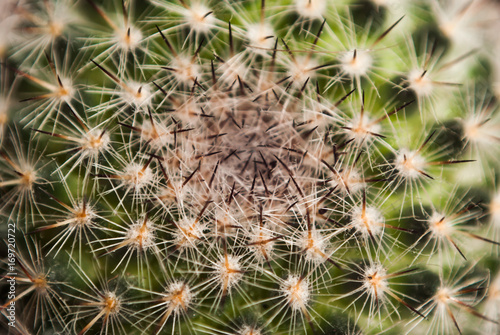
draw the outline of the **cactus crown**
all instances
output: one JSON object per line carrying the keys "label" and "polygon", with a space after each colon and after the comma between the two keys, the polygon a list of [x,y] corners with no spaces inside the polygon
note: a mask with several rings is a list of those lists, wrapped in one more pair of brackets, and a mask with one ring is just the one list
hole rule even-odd
{"label": "cactus crown", "polygon": [[496,1],[428,0],[409,1],[243,0],[151,0],[147,1],[5,0],[0,4],[0,202],[1,232],[7,242],[1,306],[3,329],[14,334],[251,334],[498,333],[498,261],[500,196],[495,186],[499,165],[499,45],[497,36],[500,8]]}

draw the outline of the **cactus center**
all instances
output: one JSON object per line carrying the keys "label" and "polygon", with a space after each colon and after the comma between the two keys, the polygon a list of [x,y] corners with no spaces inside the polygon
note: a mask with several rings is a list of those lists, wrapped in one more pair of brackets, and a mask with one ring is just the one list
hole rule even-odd
{"label": "cactus center", "polygon": [[203,238],[204,234],[205,226],[201,224],[196,220],[184,219],[186,220],[181,220],[177,223],[178,231],[174,232],[175,238],[175,243],[180,247],[186,247],[195,246]]}
{"label": "cactus center", "polygon": [[106,292],[106,294],[105,294],[102,302],[103,308],[106,312],[110,314],[114,314],[118,313],[120,306],[120,300],[116,295],[114,292]]}
{"label": "cactus center", "polygon": [[408,77],[409,86],[417,95],[422,96],[430,96],[434,90],[434,86],[433,81],[428,78],[427,72],[420,69],[416,69],[411,71]]}
{"label": "cactus center", "polygon": [[60,23],[52,21],[48,24],[48,31],[52,38],[55,39],[60,36],[61,36],[64,29],[64,25]]}
{"label": "cactus center", "polygon": [[94,129],[85,134],[84,142],[82,148],[83,149],[95,153],[101,152],[105,150],[108,146],[110,142],[110,138],[108,133],[99,129]]}
{"label": "cactus center", "polygon": [[398,171],[398,172],[402,177],[415,179],[421,176],[424,168],[426,164],[425,160],[417,151],[401,150],[401,152],[396,156],[395,167]]}
{"label": "cactus center", "polygon": [[295,0],[295,8],[298,14],[305,17],[312,19],[321,18],[326,10],[327,4],[327,0]]}
{"label": "cactus center", "polygon": [[36,278],[33,280],[33,284],[37,290],[44,290],[47,288],[48,284],[48,282],[46,276],[42,274],[43,275],[40,275]]}
{"label": "cactus center", "polygon": [[365,271],[364,286],[371,296],[376,298],[380,298],[381,296],[387,288],[388,284],[387,279],[387,275],[386,270],[379,265],[376,265],[369,268]]}
{"label": "cactus center", "polygon": [[192,29],[200,33],[205,33],[209,31],[215,23],[215,18],[212,13],[210,9],[204,5],[199,3],[193,3],[189,9],[185,13],[185,19]]}
{"label": "cactus center", "polygon": [[363,76],[367,75],[372,65],[373,61],[372,57],[367,50],[354,50],[346,52],[341,56],[340,61],[342,70],[347,74],[352,77],[357,76]]}
{"label": "cactus center", "polygon": [[309,283],[307,279],[300,276],[296,276],[290,275],[285,281],[282,285],[281,289],[289,305],[295,310],[303,310],[306,305],[310,299],[310,292]]}
{"label": "cactus center", "polygon": [[247,27],[247,37],[250,42],[250,46],[259,48],[261,49],[255,49],[255,52],[262,54],[262,53],[266,53],[267,50],[261,50],[264,49],[269,49],[273,47],[274,39],[273,40],[274,31],[271,25],[265,23],[260,24],[252,24]]}
{"label": "cactus center", "polygon": [[376,208],[372,207],[367,207],[363,210],[364,209],[360,206],[354,208],[351,217],[351,222],[353,226],[359,233],[365,237],[375,236],[381,234],[383,231],[384,222],[384,218]]}
{"label": "cactus center", "polygon": [[239,257],[231,255],[224,255],[222,260],[218,263],[218,274],[219,274],[223,289],[225,291],[230,288],[241,280],[243,276],[243,272],[239,263]]}
{"label": "cactus center", "polygon": [[139,46],[141,41],[143,37],[142,32],[138,29],[134,27],[130,27],[123,31],[117,31],[115,38],[117,42],[117,46],[123,50],[135,50]]}
{"label": "cactus center", "polygon": [[31,188],[34,183],[36,182],[37,178],[37,177],[36,173],[32,170],[26,170],[21,174],[20,183],[27,188]]}
{"label": "cactus center", "polygon": [[441,304],[446,304],[450,298],[450,291],[448,288],[444,287],[438,290],[435,296],[436,301]]}
{"label": "cactus center", "polygon": [[124,182],[130,186],[135,187],[137,190],[148,185],[153,181],[154,174],[150,167],[135,163],[131,163],[126,167],[124,172],[121,177]]}
{"label": "cactus center", "polygon": [[127,233],[126,240],[130,246],[134,246],[138,249],[142,250],[147,249],[153,246],[154,244],[155,233],[155,229],[151,221],[150,221],[146,220],[142,220],[132,225],[129,229]]}
{"label": "cactus center", "polygon": [[429,219],[428,222],[429,227],[433,234],[439,236],[447,236],[452,228],[452,226],[450,223],[442,213],[434,212]]}
{"label": "cactus center", "polygon": [[73,209],[73,221],[70,223],[74,226],[78,226],[82,227],[90,224],[94,218],[95,214],[91,207],[89,207],[87,203],[81,202]]}
{"label": "cactus center", "polygon": [[180,312],[180,309],[186,310],[191,302],[193,297],[189,286],[184,283],[180,282],[173,282],[169,287],[166,295],[163,299],[164,301],[169,303],[169,307],[176,313]]}

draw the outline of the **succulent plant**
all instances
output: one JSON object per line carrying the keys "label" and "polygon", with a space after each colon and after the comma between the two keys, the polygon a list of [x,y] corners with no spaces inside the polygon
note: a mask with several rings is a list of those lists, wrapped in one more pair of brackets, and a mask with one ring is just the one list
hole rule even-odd
{"label": "succulent plant", "polygon": [[493,334],[499,332],[500,290],[498,251],[500,240],[500,194],[496,187],[500,164],[500,73],[499,52],[500,4],[494,0],[340,1],[316,0],[138,0],[3,0],[0,5],[0,234],[5,238],[1,293],[2,332],[11,334],[380,334]]}

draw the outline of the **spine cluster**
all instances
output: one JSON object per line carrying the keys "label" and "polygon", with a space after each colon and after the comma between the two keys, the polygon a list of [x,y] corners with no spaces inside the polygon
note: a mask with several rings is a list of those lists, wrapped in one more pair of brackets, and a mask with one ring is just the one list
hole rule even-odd
{"label": "spine cluster", "polygon": [[224,334],[247,335],[286,334],[493,334],[499,331],[500,289],[498,252],[500,243],[500,194],[496,187],[500,163],[500,71],[498,38],[500,7],[496,1],[428,0],[409,1],[245,0],[151,0],[147,1],[5,0],[0,4],[0,230],[6,242],[0,305],[3,330],[13,334]]}

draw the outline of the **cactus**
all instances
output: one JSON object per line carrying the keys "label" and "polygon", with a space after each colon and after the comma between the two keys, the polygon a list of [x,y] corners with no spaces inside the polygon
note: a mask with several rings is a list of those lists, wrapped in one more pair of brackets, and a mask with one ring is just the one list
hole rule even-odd
{"label": "cactus", "polygon": [[407,334],[498,334],[500,278],[498,256],[500,240],[500,195],[496,186],[499,168],[500,98],[499,28],[500,6],[493,0],[343,1],[311,0],[151,0],[147,1],[5,0],[0,5],[0,193],[1,234],[4,239],[1,290],[2,332],[12,334]]}

